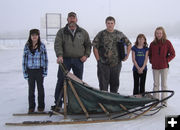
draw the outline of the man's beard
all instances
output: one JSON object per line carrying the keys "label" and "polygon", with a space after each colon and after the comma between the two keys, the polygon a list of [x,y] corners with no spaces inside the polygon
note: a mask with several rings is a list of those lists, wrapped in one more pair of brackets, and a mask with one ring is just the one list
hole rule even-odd
{"label": "man's beard", "polygon": [[71,22],[67,24],[71,27],[76,27],[76,23],[75,22]]}

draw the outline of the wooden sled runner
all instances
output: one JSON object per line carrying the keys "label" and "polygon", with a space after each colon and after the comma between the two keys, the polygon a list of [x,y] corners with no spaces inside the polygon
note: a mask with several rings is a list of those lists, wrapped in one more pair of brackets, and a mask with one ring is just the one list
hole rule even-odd
{"label": "wooden sled runner", "polygon": [[[168,99],[174,95],[174,91],[168,90],[164,91],[160,91],[146,92],[140,95],[134,96],[125,96],[117,94],[102,91],[95,89],[91,87],[86,83],[79,79],[74,75],[66,70],[65,66],[62,64],[60,64],[65,76],[64,87],[64,108],[63,113],[59,113],[51,110],[51,114],[59,115],[64,116],[64,119],[59,121],[54,122],[50,120],[44,121],[26,121],[19,123],[6,123],[6,125],[24,126],[35,125],[54,125],[71,124],[94,123],[107,122],[111,122],[131,120],[147,114],[145,113],[150,113],[147,115],[152,115],[158,112],[162,107],[161,105],[157,105]],[[167,97],[161,100],[152,98],[154,97],[151,95],[155,93],[167,93],[168,95]],[[44,113],[44,115],[48,115],[48,113]],[[19,115],[14,115],[17,116]]]}

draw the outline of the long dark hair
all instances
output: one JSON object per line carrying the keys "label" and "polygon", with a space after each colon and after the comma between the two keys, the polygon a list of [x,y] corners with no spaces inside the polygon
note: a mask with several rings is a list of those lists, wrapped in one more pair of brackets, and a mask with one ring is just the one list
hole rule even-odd
{"label": "long dark hair", "polygon": [[144,43],[144,48],[147,48],[148,46],[146,38],[144,34],[139,34],[136,39],[135,45],[137,48],[138,44],[138,39],[140,38],[144,38],[145,42]]}
{"label": "long dark hair", "polygon": [[40,51],[41,40],[40,35],[40,31],[37,29],[31,29],[29,32],[29,37],[27,42],[28,44],[29,49],[32,50],[33,50],[33,45],[31,37],[31,35],[36,34],[38,35],[38,39],[37,46],[38,51]]}

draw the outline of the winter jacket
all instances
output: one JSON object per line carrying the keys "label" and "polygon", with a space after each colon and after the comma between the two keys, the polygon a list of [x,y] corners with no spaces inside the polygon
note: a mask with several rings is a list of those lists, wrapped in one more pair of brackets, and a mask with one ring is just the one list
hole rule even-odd
{"label": "winter jacket", "polygon": [[88,33],[82,28],[81,28],[78,26],[77,25],[76,31],[74,35],[74,37],[68,28],[68,25],[66,25],[66,26],[58,31],[56,35],[54,47],[55,51],[57,57],[62,56],[66,58],[82,58],[80,57],[85,56],[89,57],[91,52],[91,44]]}
{"label": "winter jacket", "polygon": [[175,51],[170,41],[168,40],[166,40],[163,44],[162,41],[158,41],[158,42],[156,45],[153,41],[150,45],[149,52],[149,56],[150,62],[152,65],[152,69],[164,69],[169,67],[169,64],[168,64],[175,56]]}
{"label": "winter jacket", "polygon": [[23,74],[25,79],[29,78],[28,77],[28,69],[41,69],[42,67],[42,72],[43,76],[47,76],[48,63],[47,52],[44,44],[42,42],[40,46],[40,52],[38,49],[34,50],[33,54],[29,47],[27,42],[24,48],[23,60],[22,64],[23,68]]}
{"label": "winter jacket", "polygon": [[120,58],[119,57],[118,43],[122,38],[126,38],[125,39],[126,42],[125,42],[128,47],[131,43],[127,37],[121,32],[115,29],[113,32],[108,32],[105,28],[105,30],[100,31],[96,36],[93,41],[92,43],[94,48],[95,47],[98,51],[101,64],[102,63],[107,65],[114,66],[121,62]]}

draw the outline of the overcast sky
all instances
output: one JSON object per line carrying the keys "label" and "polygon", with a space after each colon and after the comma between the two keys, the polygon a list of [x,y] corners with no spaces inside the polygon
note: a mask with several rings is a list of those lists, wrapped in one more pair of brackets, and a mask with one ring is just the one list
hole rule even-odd
{"label": "overcast sky", "polygon": [[139,33],[152,34],[157,26],[164,26],[167,32],[171,34],[176,34],[180,33],[180,0],[0,0],[0,33],[14,32],[14,33],[23,31],[28,30],[32,28],[37,28],[42,29],[41,24],[41,20],[45,15],[47,13],[61,13],[63,18],[62,23],[63,27],[66,23],[67,13],[73,11],[77,13],[78,17],[78,24],[89,32],[92,37],[99,31],[105,28],[104,22],[106,17],[111,15],[111,16],[115,17],[116,21],[116,28],[120,30],[129,35],[136,35]]}

